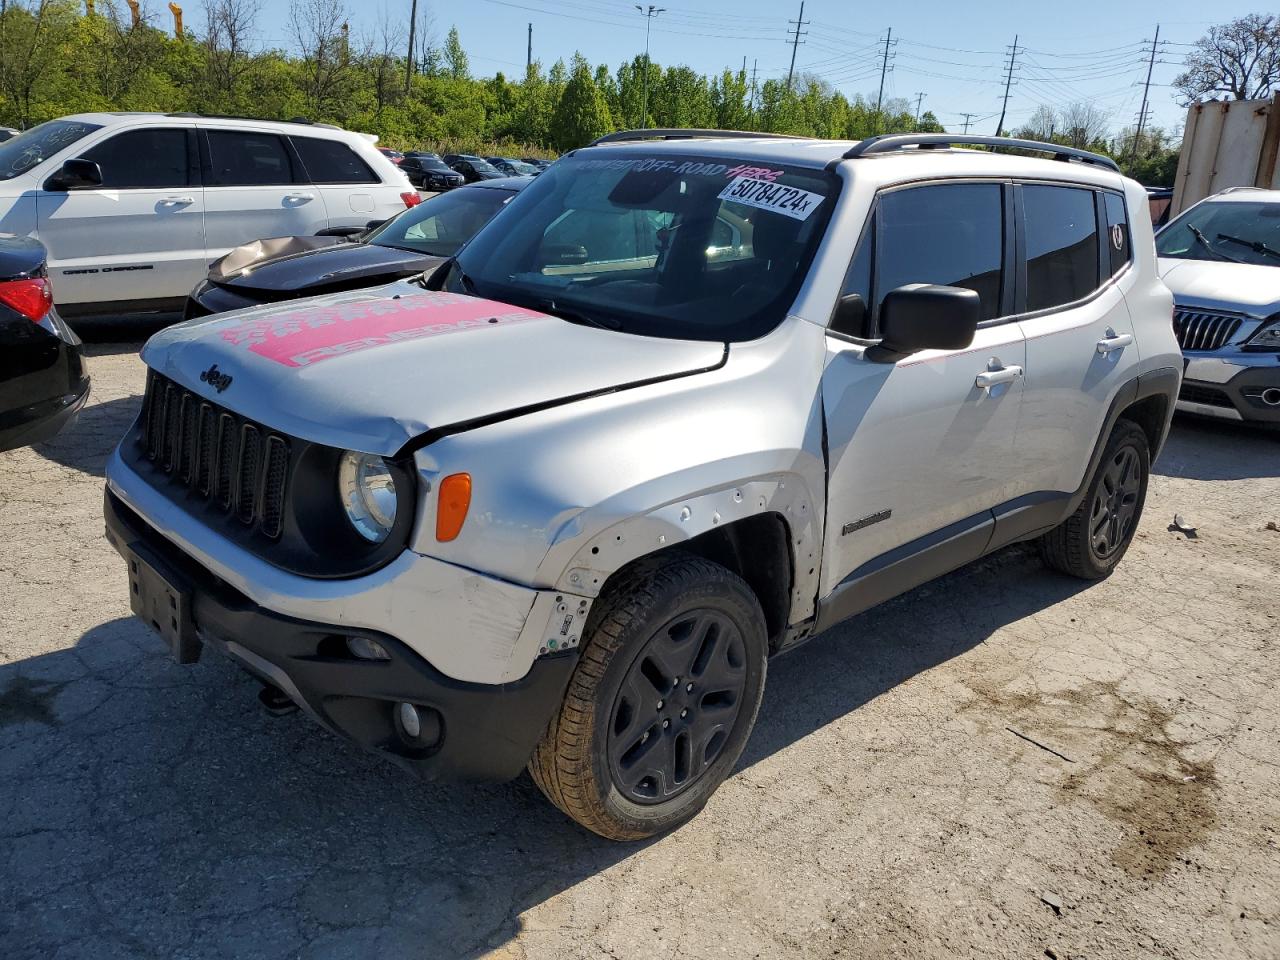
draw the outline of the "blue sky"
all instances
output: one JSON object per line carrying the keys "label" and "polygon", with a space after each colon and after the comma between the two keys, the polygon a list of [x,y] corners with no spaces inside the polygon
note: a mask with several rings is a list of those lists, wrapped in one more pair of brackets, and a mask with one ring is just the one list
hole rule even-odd
{"label": "blue sky", "polygon": [[[806,35],[797,55],[796,67],[822,76],[848,94],[876,94],[883,38],[890,27],[896,43],[892,48],[885,96],[917,97],[950,129],[960,130],[963,110],[973,113],[974,132],[994,133],[1002,91],[1002,67],[1017,32],[1020,52],[1006,125],[1024,122],[1040,104],[1092,99],[1111,116],[1114,129],[1132,123],[1140,106],[1148,45],[1159,21],[1162,45],[1154,70],[1151,98],[1153,123],[1166,127],[1180,126],[1185,115],[1169,86],[1190,44],[1212,25],[1265,7],[1228,0],[1209,5],[1200,0],[1124,3],[1082,0],[1064,4],[997,2],[971,6],[937,0],[874,5],[835,0],[805,0]],[[625,0],[420,0],[438,40],[456,24],[477,76],[523,73],[527,22],[533,22],[534,57],[546,65],[580,51],[592,62],[615,66],[644,49],[645,18]],[[661,64],[686,63],[702,73],[758,64],[760,78],[785,77],[791,49],[786,40],[789,20],[797,18],[800,2],[775,3],[770,0],[666,0],[664,13],[654,19],[650,55]],[[383,17],[407,23],[410,0],[347,0],[353,33],[375,30]],[[257,28],[258,44],[288,47],[288,0],[264,0]],[[203,19],[196,8],[187,13],[193,25]]]}

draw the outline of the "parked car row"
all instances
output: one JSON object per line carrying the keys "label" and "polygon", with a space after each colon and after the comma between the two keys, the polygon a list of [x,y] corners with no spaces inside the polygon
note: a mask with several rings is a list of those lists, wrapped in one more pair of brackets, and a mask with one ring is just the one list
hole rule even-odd
{"label": "parked car row", "polygon": [[414,186],[422,190],[440,192],[470,183],[507,177],[535,177],[550,166],[551,161],[534,158],[519,159],[512,157],[453,154],[440,155],[432,152],[416,151],[400,152],[380,146],[379,151],[400,168]]}

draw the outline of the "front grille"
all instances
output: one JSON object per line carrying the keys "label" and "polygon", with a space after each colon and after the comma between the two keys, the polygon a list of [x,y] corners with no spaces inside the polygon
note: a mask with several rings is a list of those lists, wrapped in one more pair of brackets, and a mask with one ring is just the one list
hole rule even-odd
{"label": "front grille", "polygon": [[1185,351],[1215,351],[1224,346],[1238,330],[1241,324],[1241,318],[1223,314],[1185,309],[1174,309],[1174,330],[1181,348]]}
{"label": "front grille", "polygon": [[142,446],[147,460],[158,473],[251,528],[274,540],[280,537],[283,528],[290,448],[287,439],[182,387],[155,372],[149,371],[142,416]]}
{"label": "front grille", "polygon": [[1179,400],[1205,405],[1231,409],[1234,405],[1226,393],[1216,388],[1184,383],[1181,388],[1179,395]]}

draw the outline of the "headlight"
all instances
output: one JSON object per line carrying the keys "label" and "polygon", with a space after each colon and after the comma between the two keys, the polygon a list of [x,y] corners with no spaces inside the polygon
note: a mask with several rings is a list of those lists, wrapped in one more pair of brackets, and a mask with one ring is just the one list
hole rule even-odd
{"label": "headlight", "polygon": [[384,541],[394,525],[397,511],[397,495],[394,478],[385,460],[380,456],[346,451],[340,461],[338,479],[339,494],[349,520],[362,536],[375,544]]}
{"label": "headlight", "polygon": [[1273,320],[1269,324],[1265,325],[1249,340],[1242,346],[1245,350],[1268,351],[1280,351],[1280,321]]}

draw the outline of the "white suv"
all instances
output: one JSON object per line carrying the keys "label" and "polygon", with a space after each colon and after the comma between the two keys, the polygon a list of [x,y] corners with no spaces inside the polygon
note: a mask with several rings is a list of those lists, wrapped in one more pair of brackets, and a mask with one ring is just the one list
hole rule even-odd
{"label": "white suv", "polygon": [[[642,131],[612,136],[558,160],[430,278],[209,317],[156,334],[142,352],[149,369],[144,411],[107,466],[107,535],[128,562],[132,607],[188,663],[210,644],[262,679],[268,705],[302,707],[323,725],[428,777],[511,778],[526,767],[553,803],[591,830],[615,839],[644,837],[689,819],[733,768],[757,716],[768,657],[884,600],[1015,541],[1037,538],[1051,567],[1088,580],[1107,576],[1127,549],[1142,510],[1151,462],[1163,444],[1182,375],[1168,292],[1158,278],[1145,192],[1102,157],[1045,144],[943,135],[887,136],[856,144],[695,131]],[[948,148],[974,142],[1052,152],[1058,161]]]}
{"label": "white suv", "polygon": [[212,118],[180,114],[98,113],[69,116],[44,123],[0,145],[0,233],[32,236],[42,241],[49,252],[48,267],[61,315],[72,317],[85,314],[181,310],[187,295],[206,272],[208,263],[242,243],[265,237],[314,234],[326,228],[366,225],[370,220],[384,220],[420,199],[403,174],[364,136],[325,125]]}

